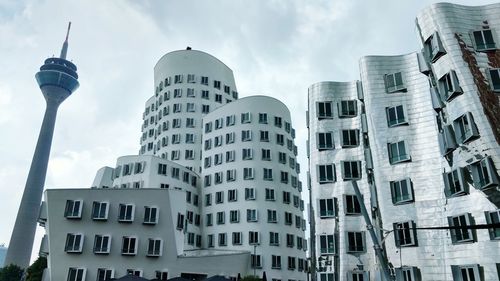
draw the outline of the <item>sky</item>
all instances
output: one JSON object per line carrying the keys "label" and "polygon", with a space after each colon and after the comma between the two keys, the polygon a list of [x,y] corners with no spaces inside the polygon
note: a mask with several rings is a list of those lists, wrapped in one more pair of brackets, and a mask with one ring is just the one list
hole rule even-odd
{"label": "sky", "polygon": [[[8,244],[36,143],[45,108],[45,102],[34,77],[45,58],[59,55],[68,21],[72,22],[68,56],[78,67],[80,88],[60,106],[58,114],[46,181],[46,188],[89,188],[97,170],[104,166],[114,166],[118,156],[138,154],[142,114],[146,100],[154,94],[153,67],[164,54],[188,47],[206,52],[218,58],[232,69],[240,97],[258,94],[268,95],[283,101],[291,111],[293,124],[296,129],[303,183],[307,169],[306,147],[307,133],[305,114],[307,107],[307,89],[311,84],[321,81],[350,81],[359,79],[358,61],[364,55],[397,55],[420,50],[414,23],[417,12],[437,1],[427,0],[276,0],[148,1],[52,0],[0,0],[0,243]],[[496,2],[489,0],[455,0],[459,4],[478,5]],[[35,258],[44,231],[39,227],[33,249]]]}

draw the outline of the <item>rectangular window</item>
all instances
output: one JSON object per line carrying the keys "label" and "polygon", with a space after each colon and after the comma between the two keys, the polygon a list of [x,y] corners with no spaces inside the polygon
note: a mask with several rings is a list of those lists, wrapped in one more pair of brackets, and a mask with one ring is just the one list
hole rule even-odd
{"label": "rectangular window", "polygon": [[323,133],[318,133],[317,136],[317,146],[318,150],[327,150],[334,149],[333,132],[327,132]]}
{"label": "rectangular window", "polygon": [[294,257],[290,257],[289,255],[288,260],[288,269],[290,270],[294,270],[296,267],[296,258]]}
{"label": "rectangular window", "polygon": [[81,217],[83,202],[80,200],[67,200],[66,203],[64,216],[69,219],[81,219]]}
{"label": "rectangular window", "polygon": [[258,211],[255,209],[247,209],[247,222],[257,222],[258,220]]}
{"label": "rectangular window", "polygon": [[243,148],[242,151],[242,160],[249,160],[253,159],[253,150],[250,148]]}
{"label": "rectangular window", "polygon": [[109,254],[110,250],[110,246],[111,238],[109,235],[95,235],[94,241],[94,245],[93,250],[94,254]]}
{"label": "rectangular window", "polygon": [[482,29],[484,30],[473,31],[473,37],[475,42],[475,46],[477,51],[485,51],[492,50],[496,49],[496,47],[493,35],[491,29]]}
{"label": "rectangular window", "polygon": [[279,145],[283,146],[284,144],[284,135],[280,134],[276,134],[276,143]]}
{"label": "rectangular window", "polygon": [[247,113],[242,113],[241,116],[241,123],[243,124],[252,122],[251,121],[251,113],[249,112],[245,112]]}
{"label": "rectangular window", "polygon": [[256,198],[255,189],[253,188],[245,188],[245,200],[255,200]]}
{"label": "rectangular window", "polygon": [[490,84],[491,89],[495,92],[500,92],[500,68],[495,68],[493,69],[489,69],[488,72],[489,72]]}
{"label": "rectangular window", "polygon": [[253,168],[244,168],[243,170],[244,180],[253,180],[254,178],[254,172]]}
{"label": "rectangular window", "polygon": [[211,214],[206,214],[206,226],[212,226],[213,224],[213,215]]}
{"label": "rectangular window", "polygon": [[158,221],[158,208],[145,206],[144,217],[144,224],[156,224]]}
{"label": "rectangular window", "polygon": [[395,72],[397,73],[387,74],[384,77],[386,89],[387,93],[392,93],[400,91],[406,91],[406,88],[404,84],[403,79],[402,72]]}
{"label": "rectangular window", "polygon": [[268,120],[267,113],[259,113],[259,124],[267,124],[268,122]]}
{"label": "rectangular window", "polygon": [[95,220],[107,220],[108,216],[108,210],[109,206],[108,202],[101,202],[95,201],[93,202],[92,213],[92,219]]}
{"label": "rectangular window", "polygon": [[[335,278],[334,273],[320,273],[320,281],[336,281]],[[362,280],[355,280],[358,281],[364,281]],[[353,279],[349,280],[350,281]]]}
{"label": "rectangular window", "polygon": [[292,234],[286,234],[286,246],[290,248],[293,248],[294,246],[294,235]]}
{"label": "rectangular window", "polygon": [[229,190],[228,191],[228,202],[233,202],[237,201],[237,190],[235,189],[231,189]]}
{"label": "rectangular window", "polygon": [[263,142],[269,142],[269,132],[267,131],[260,131],[260,141]]}
{"label": "rectangular window", "polygon": [[105,281],[112,280],[113,277],[114,279],[114,270],[112,269],[102,268],[98,268],[97,273],[97,281]]}
{"label": "rectangular window", "polygon": [[207,244],[208,248],[213,248],[215,244],[214,239],[214,235],[212,234],[208,235],[207,236]]}
{"label": "rectangular window", "polygon": [[121,222],[132,222],[134,218],[134,205],[130,204],[119,204],[119,212],[118,221]]}
{"label": "rectangular window", "polygon": [[176,229],[182,230],[184,227],[184,215],[180,213],[178,213],[176,227],[178,228]]}
{"label": "rectangular window", "polygon": [[227,246],[227,234],[225,233],[219,233],[218,238],[218,245],[221,246]]}
{"label": "rectangular window", "polygon": [[220,204],[223,203],[224,199],[222,198],[224,198],[224,194],[223,191],[218,191],[220,192],[216,192],[216,198],[215,202],[216,204]]}
{"label": "rectangular window", "polygon": [[464,92],[460,86],[458,78],[455,71],[453,70],[452,70],[439,79],[438,84],[440,92],[442,99],[448,102],[449,102],[453,99],[459,95],[460,95]]}
{"label": "rectangular window", "polygon": [[208,105],[204,105],[203,103],[202,108],[202,113],[206,114],[210,112],[210,106]]}
{"label": "rectangular window", "polygon": [[270,181],[274,180],[273,179],[273,173],[272,169],[264,168],[263,169],[263,180]]}
{"label": "rectangular window", "polygon": [[195,90],[192,88],[188,88],[187,91],[187,97],[196,97]]}
{"label": "rectangular window", "polygon": [[[489,224],[499,224],[500,222],[500,209],[498,209],[494,211],[486,211],[485,214],[486,218],[486,222]],[[494,228],[490,228],[488,229],[490,236],[491,240],[500,240],[500,227],[496,227]]]}
{"label": "rectangular window", "polygon": [[125,236],[122,239],[122,247],[121,254],[124,255],[136,255],[137,251],[137,238],[133,237]]}
{"label": "rectangular window", "polygon": [[242,243],[242,233],[240,232],[232,232],[232,244],[235,245],[241,245]]}
{"label": "rectangular window", "polygon": [[65,248],[65,252],[70,253],[81,253],[82,251],[83,241],[84,239],[82,234],[80,234],[68,233],[66,239]]}
{"label": "rectangular window", "polygon": [[348,247],[347,252],[350,253],[364,252],[365,250],[365,233],[363,232],[347,232],[347,243]]}
{"label": "rectangular window", "polygon": [[239,210],[230,210],[230,223],[238,223],[239,221]]}
{"label": "rectangular window", "polygon": [[417,238],[416,225],[414,221],[406,221],[408,222],[393,223],[394,234],[396,247],[400,247],[417,246]]}
{"label": "rectangular window", "polygon": [[268,188],[266,188],[265,191],[266,200],[269,201],[275,201],[275,193],[274,189]]}
{"label": "rectangular window", "polygon": [[225,212],[223,211],[219,212],[217,212],[217,224],[222,225],[220,224],[225,224]]}
{"label": "rectangular window", "polygon": [[271,268],[276,269],[281,269],[281,256],[277,255],[272,255],[272,264]]}
{"label": "rectangular window", "polygon": [[[194,112],[196,111],[195,106],[195,104],[193,103],[187,103],[186,106],[186,111],[189,112]],[[189,91],[188,92],[189,94]]]}
{"label": "rectangular window", "polygon": [[173,107],[173,112],[176,113],[180,113],[182,109],[182,104],[174,104]]}
{"label": "rectangular window", "polygon": [[284,214],[285,220],[284,224],[287,225],[292,225],[293,223],[293,214],[288,212],[285,212]]}
{"label": "rectangular window", "polygon": [[320,213],[319,211],[320,218],[331,218],[335,217],[336,202],[336,198],[330,198],[326,199],[319,199],[319,207]]}
{"label": "rectangular window", "polygon": [[235,115],[228,115],[230,116],[226,116],[226,126],[231,126],[235,125]]}
{"label": "rectangular window", "polygon": [[68,271],[68,274],[67,281],[85,281],[86,273],[86,269],[84,268],[78,268],[70,267]]}
{"label": "rectangular window", "polygon": [[242,142],[251,141],[252,139],[252,131],[250,130],[245,130],[241,131],[241,140]]}
{"label": "rectangular window", "polygon": [[332,102],[317,102],[317,118],[320,119],[329,119],[333,118],[333,111]]}
{"label": "rectangular window", "polygon": [[432,36],[425,41],[424,46],[425,53],[429,58],[429,60],[433,63],[439,59],[442,55],[446,54],[446,52],[443,47],[441,41],[437,32],[435,32]]}
{"label": "rectangular window", "polygon": [[361,179],[361,172],[362,174],[361,167],[361,161],[341,161],[342,175],[342,179],[343,177],[344,181],[355,180]]}
{"label": "rectangular window", "polygon": [[182,97],[182,89],[174,89],[174,98],[178,98]]}
{"label": "rectangular window", "polygon": [[269,149],[262,149],[261,152],[262,157],[260,158],[264,161],[271,161],[271,150]]}
{"label": "rectangular window", "polygon": [[214,155],[214,165],[218,165],[222,164],[223,156],[223,154],[222,153],[218,153]]}
{"label": "rectangular window", "polygon": [[283,152],[279,152],[279,157],[278,162],[282,164],[286,164],[287,162],[287,154]]}
{"label": "rectangular window", "polygon": [[150,239],[152,238],[148,239],[148,247],[147,256],[152,257],[158,257],[162,255],[162,240],[160,239]]}
{"label": "rectangular window", "polygon": [[271,242],[269,242],[271,246],[279,246],[279,233],[277,232],[270,232],[270,236],[269,241]]}
{"label": "rectangular window", "polygon": [[334,164],[328,164],[326,165],[318,165],[318,181],[320,184],[324,183],[328,183],[335,182],[335,169]]}
{"label": "rectangular window", "polygon": [[358,200],[356,195],[344,195],[344,199],[345,213],[347,215],[360,215],[361,213],[361,209],[360,204]]}
{"label": "rectangular window", "polygon": [[393,204],[397,205],[399,204],[403,204],[413,202],[413,193],[411,181],[408,177],[406,179],[394,181],[390,181],[390,185],[392,200]]}
{"label": "rectangular window", "polygon": [[233,150],[229,151],[226,151],[226,162],[234,162],[235,160],[235,151]]}
{"label": "rectangular window", "polygon": [[283,203],[286,204],[290,204],[291,193],[286,191],[283,191]]}
{"label": "rectangular window", "polygon": [[262,268],[262,266],[261,255],[256,255],[252,254],[251,257],[251,268]]}
{"label": "rectangular window", "polygon": [[219,89],[221,88],[221,82],[217,80],[214,80],[213,82],[214,88]]}
{"label": "rectangular window", "polygon": [[216,136],[214,139],[214,147],[217,147],[222,146],[222,142],[223,144],[222,139],[223,141],[222,135],[218,135],[220,136]]}
{"label": "rectangular window", "polygon": [[386,106],[386,110],[387,122],[389,127],[393,127],[405,124],[408,124],[408,121],[406,120],[403,105],[397,105],[399,106],[387,107]]}
{"label": "rectangular window", "polygon": [[236,169],[226,170],[227,175],[226,180],[228,182],[235,181],[236,179]]}
{"label": "rectangular window", "polygon": [[277,223],[277,212],[276,210],[272,210],[268,209],[267,212],[267,222],[270,223]]}
{"label": "rectangular window", "polygon": [[468,185],[465,180],[464,173],[464,169],[460,167],[447,173],[444,173],[443,175],[445,186],[445,193],[446,197],[453,197],[468,194]]}
{"label": "rectangular window", "polygon": [[481,273],[480,266],[477,264],[472,264],[470,265],[451,265],[452,272],[453,278],[454,281],[483,281],[485,280],[481,277]]}
{"label": "rectangular window", "polygon": [[411,158],[406,145],[405,141],[401,141],[393,143],[388,143],[388,147],[389,159],[390,164],[395,164],[403,162],[411,161]]}
{"label": "rectangular window", "polygon": [[341,147],[344,148],[355,147],[359,145],[359,130],[342,130],[341,133]]}
{"label": "rectangular window", "polygon": [[201,76],[201,84],[206,85],[208,85],[208,77],[204,76]]}
{"label": "rectangular window", "polygon": [[175,75],[174,78],[174,83],[182,83],[183,77],[183,75]]}
{"label": "rectangular window", "polygon": [[477,128],[475,124],[471,113],[469,111],[465,114],[453,121],[453,126],[456,134],[456,138],[459,143],[465,143],[472,140],[476,139],[479,137],[479,133]]}
{"label": "rectangular window", "polygon": [[230,144],[235,142],[235,133],[233,132],[229,133],[227,133],[226,136],[226,144]]}
{"label": "rectangular window", "polygon": [[472,176],[474,186],[479,189],[483,190],[488,188],[499,187],[499,178],[497,174],[496,169],[493,164],[493,161],[490,155],[481,160],[474,163],[470,165],[470,169]]}
{"label": "rectangular window", "polygon": [[353,117],[357,116],[357,104],[356,100],[344,100],[339,103],[339,118],[342,118]]}
{"label": "rectangular window", "polygon": [[249,244],[252,245],[258,245],[260,243],[259,240],[259,232],[255,231],[249,231]]}
{"label": "rectangular window", "polygon": [[335,254],[335,240],[334,235],[321,235],[319,236],[320,244],[320,254],[323,255],[328,255]]}
{"label": "rectangular window", "polygon": [[471,229],[466,228],[466,226],[473,225],[473,218],[470,213],[466,213],[466,214],[455,216],[448,217],[448,222],[450,227],[455,227],[450,230],[452,243],[473,242],[474,240],[475,232]]}
{"label": "rectangular window", "polygon": [[282,126],[282,118],[280,117],[275,116],[274,119],[274,125],[277,127],[281,128]]}

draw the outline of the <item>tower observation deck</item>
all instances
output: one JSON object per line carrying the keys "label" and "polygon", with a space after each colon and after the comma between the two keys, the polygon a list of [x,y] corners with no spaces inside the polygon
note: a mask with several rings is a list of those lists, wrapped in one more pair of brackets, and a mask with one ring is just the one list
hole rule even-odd
{"label": "tower observation deck", "polygon": [[40,68],[40,70],[35,76],[46,101],[46,108],[40,132],[31,165],[12,234],[4,265],[14,264],[24,268],[28,267],[31,255],[36,228],[37,219],[44,187],[47,169],[57,112],[59,105],[79,87],[77,68],[74,64],[66,59],[68,44],[68,39],[71,23],[69,23],[65,40],[59,58],[48,58]]}

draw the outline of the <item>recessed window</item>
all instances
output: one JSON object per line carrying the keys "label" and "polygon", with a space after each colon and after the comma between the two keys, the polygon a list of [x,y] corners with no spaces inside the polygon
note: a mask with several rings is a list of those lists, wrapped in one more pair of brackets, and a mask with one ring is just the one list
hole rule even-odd
{"label": "recessed window", "polygon": [[278,156],[279,154],[279,157],[278,162],[282,164],[285,164],[286,166],[287,160],[287,154],[283,152],[279,152]]}
{"label": "recessed window", "polygon": [[269,244],[272,246],[279,246],[279,233],[277,232],[270,232]]}
{"label": "recessed window", "polygon": [[160,239],[154,239],[150,238],[149,240],[148,238],[148,247],[147,256],[152,257],[158,257],[162,255],[162,240]]}
{"label": "recessed window", "polygon": [[277,255],[272,255],[272,263],[271,268],[276,269],[281,269],[281,256]]}
{"label": "recessed window", "polygon": [[97,271],[97,281],[107,281],[112,279],[113,277],[114,279],[114,271],[113,269],[103,268],[98,268]]}
{"label": "recessed window", "polygon": [[319,199],[319,207],[320,213],[319,211],[320,218],[331,218],[335,217],[336,199],[337,198],[330,198],[326,199]]}
{"label": "recessed window", "polygon": [[263,168],[263,180],[272,181],[273,179],[273,173],[272,169],[267,168]]}
{"label": "recessed window", "polygon": [[122,249],[121,251],[122,255],[136,255],[137,251],[137,238],[135,237],[124,236],[122,239]]}
{"label": "recessed window", "polygon": [[202,96],[202,100],[203,99],[209,100],[209,91],[207,90],[202,90],[201,94],[202,92],[201,98]]}
{"label": "recessed window", "polygon": [[252,160],[253,158],[253,150],[250,148],[245,148],[243,149],[242,150],[242,160]]}
{"label": "recessed window", "polygon": [[357,104],[356,100],[344,100],[339,103],[339,117],[342,118],[353,117],[357,116]]}
{"label": "recessed window", "polygon": [[231,126],[235,125],[235,115],[228,115],[230,116],[226,116],[226,126]]}
{"label": "recessed window", "polygon": [[67,281],[85,281],[86,273],[86,269],[84,268],[78,268],[70,267],[68,271],[68,274]]}
{"label": "recessed window", "polygon": [[321,235],[319,236],[320,244],[320,254],[323,255],[328,255],[335,254],[335,240],[334,235]]}
{"label": "recessed window", "polygon": [[216,94],[215,97],[215,102],[220,103],[222,103],[222,95],[218,94]]}
{"label": "recessed window", "polygon": [[284,224],[287,225],[292,225],[293,223],[293,214],[289,212],[285,212],[284,215],[285,220]]}
{"label": "recessed window", "polygon": [[247,209],[247,222],[257,222],[258,220],[258,211],[255,209]]}
{"label": "recessed window", "polygon": [[101,235],[97,234],[99,235],[95,235],[94,242],[93,252],[96,254],[109,254],[110,250],[111,237],[108,235]]}
{"label": "recessed window", "polygon": [[247,113],[242,113],[241,116],[241,123],[243,124],[252,122],[251,121],[251,113],[249,112],[245,112]]}
{"label": "recessed window", "polygon": [[344,200],[345,214],[348,215],[360,215],[361,213],[361,209],[360,204],[358,200],[356,195],[344,195]]}
{"label": "recessed window", "polygon": [[324,133],[317,133],[317,146],[318,150],[327,150],[334,149],[333,132],[326,132]]}
{"label": "recessed window", "polygon": [[394,223],[393,225],[395,241],[396,247],[400,247],[417,246],[417,238],[416,225],[414,221],[406,221],[408,222],[404,222]]}
{"label": "recessed window", "polygon": [[80,253],[82,252],[83,240],[84,240],[82,234],[68,233],[67,236],[65,246],[65,252],[70,253]]}
{"label": "recessed window", "polygon": [[254,200],[256,199],[256,195],[255,190],[254,188],[245,188],[245,200]]}
{"label": "recessed window", "polygon": [[291,193],[286,191],[283,191],[283,203],[286,204],[290,204],[291,198]]}
{"label": "recessed window", "polygon": [[277,211],[275,210],[268,209],[267,212],[267,222],[270,223],[277,223]]}
{"label": "recessed window", "polygon": [[241,141],[244,142],[251,141],[252,139],[252,131],[250,130],[242,130],[241,133]]}
{"label": "recessed window", "polygon": [[232,232],[232,244],[235,245],[241,245],[242,243],[242,233],[240,232]]}
{"label": "recessed window", "polygon": [[453,99],[459,95],[463,93],[463,91],[459,83],[458,78],[455,71],[452,70],[439,79],[439,87],[441,95],[443,100],[449,102]]}
{"label": "recessed window", "polygon": [[341,161],[342,175],[342,179],[343,177],[344,181],[361,179],[362,174],[361,167],[361,161]]}
{"label": "recessed window", "polygon": [[356,147],[359,145],[359,130],[354,129],[350,129],[348,130],[342,130],[341,133],[341,147],[343,148]]}
{"label": "recessed window", "polygon": [[439,59],[442,55],[446,54],[446,52],[443,47],[441,41],[437,32],[435,32],[432,36],[427,39],[424,44],[424,50],[430,61],[433,63]]}
{"label": "recessed window", "polygon": [[180,213],[178,213],[177,217],[177,221],[176,225],[177,229],[182,230],[184,227],[184,215]]}
{"label": "recessed window", "polygon": [[222,212],[217,212],[217,224],[219,224],[220,225],[225,223],[225,212],[221,211]]}
{"label": "recessed window", "polygon": [[268,118],[267,113],[259,113],[259,124],[267,124],[268,122]]}
{"label": "recessed window", "polygon": [[485,51],[492,50],[496,49],[496,47],[492,32],[492,30],[488,29],[482,29],[484,30],[473,31],[473,37],[475,42],[475,46],[477,51]]}
{"label": "recessed window", "polygon": [[317,102],[317,118],[320,119],[329,119],[333,118],[333,109],[332,102]]}
{"label": "recessed window", "polygon": [[271,161],[271,150],[269,149],[262,149],[261,151],[262,157],[261,159],[265,161]]}
{"label": "recessed window", "polygon": [[406,178],[406,179],[394,181],[390,181],[390,185],[392,200],[393,204],[397,205],[398,204],[403,204],[413,202],[413,193],[412,186],[411,182],[409,178]]}
{"label": "recessed window", "polygon": [[208,77],[205,76],[201,76],[201,84],[204,85],[208,85]]}
{"label": "recessed window", "polygon": [[288,259],[288,270],[295,270],[296,266],[296,258],[294,257],[289,256]]}
{"label": "recessed window", "polygon": [[81,217],[83,202],[80,200],[67,200],[66,203],[65,209],[64,216],[69,219],[81,219]]}
{"label": "recessed window", "polygon": [[196,91],[192,88],[188,88],[187,91],[187,97],[196,97],[195,92]]}
{"label": "recessed window", "polygon": [[500,92],[500,68],[496,68],[494,69],[490,69],[488,70],[489,74],[490,82],[491,89],[496,92]]}
{"label": "recessed window", "polygon": [[408,121],[406,120],[405,113],[403,107],[403,105],[397,105],[399,106],[388,107],[387,106],[386,111],[388,126],[390,127],[394,127],[399,125],[408,124]]}
{"label": "recessed window", "polygon": [[144,215],[144,224],[156,224],[158,221],[158,208],[154,207],[145,206]]}
{"label": "recessed window", "polygon": [[236,169],[230,169],[232,170],[227,170],[227,174],[226,179],[227,182],[235,181],[236,179]]}
{"label": "recessed window", "polygon": [[202,105],[202,113],[206,114],[210,112],[210,106],[208,105]]}
{"label": "recessed window", "polygon": [[259,236],[259,232],[255,231],[249,231],[249,240],[248,240],[250,245],[258,245],[260,242]]}
{"label": "recessed window", "polygon": [[485,281],[483,280],[485,279],[481,278],[481,273],[480,266],[477,264],[472,264],[470,265],[451,265],[452,272],[453,278],[454,281]]}
{"label": "recessed window", "polygon": [[284,171],[281,171],[280,174],[280,182],[286,184],[288,184],[289,180],[289,173]]}
{"label": "recessed window", "polygon": [[459,168],[453,170],[447,173],[444,173],[443,175],[445,186],[445,193],[447,197],[453,197],[467,194],[468,192],[468,185],[465,180],[464,173],[464,169],[459,167]]}
{"label": "recessed window", "polygon": [[95,220],[107,220],[108,216],[108,210],[109,206],[108,202],[101,202],[95,201],[93,202],[92,213],[92,219]]}
{"label": "recessed window", "polygon": [[404,84],[403,79],[402,72],[395,72],[397,73],[386,74],[384,77],[386,89],[387,93],[392,93],[402,91],[406,91],[406,88]]}
{"label": "recessed window", "polygon": [[280,117],[275,116],[274,119],[274,125],[277,127],[281,128],[282,126],[282,118]]}
{"label": "recessed window", "polygon": [[349,253],[353,253],[364,252],[365,250],[365,233],[363,232],[347,232],[347,252]]}
{"label": "recessed window", "polygon": [[214,88],[219,89],[221,88],[221,82],[217,80],[214,80],[213,82]]}
{"label": "recessed window", "polygon": [[218,245],[221,246],[227,246],[227,234],[225,233],[219,233],[218,238]]}
{"label": "recessed window", "polygon": [[244,180],[253,180],[254,178],[254,169],[252,168],[244,168],[243,171],[243,176]]}
{"label": "recessed window", "polygon": [[251,257],[251,268],[262,268],[262,266],[261,255],[256,255],[252,254]]}
{"label": "recessed window", "polygon": [[267,131],[260,131],[260,141],[263,142],[269,142],[269,132]]}
{"label": "recessed window", "polygon": [[284,135],[282,134],[276,134],[276,143],[279,145],[283,146],[284,144]]}
{"label": "recessed window", "polygon": [[175,75],[174,78],[174,83],[182,83],[183,77],[183,75]]}
{"label": "recessed window", "polygon": [[231,210],[230,213],[230,223],[238,223],[239,221],[239,210]]}
{"label": "recessed window", "polygon": [[293,248],[294,246],[294,235],[292,234],[286,234],[286,246],[290,248]]}
{"label": "recessed window", "polygon": [[474,163],[470,165],[470,169],[472,176],[473,182],[475,187],[479,189],[485,189],[499,186],[499,178],[496,172],[496,170],[493,164],[493,161],[490,156],[488,156],[479,161]]}
{"label": "recessed window", "polygon": [[389,160],[390,164],[395,164],[408,161],[412,161],[406,145],[405,141],[398,141],[400,142],[390,143],[388,145]]}
{"label": "recessed window", "polygon": [[229,151],[226,151],[226,162],[234,162],[235,160],[235,151],[233,150]]}
{"label": "recessed window", "polygon": [[[489,224],[499,224],[500,222],[500,209],[498,209],[494,211],[485,212],[486,218],[486,222]],[[491,240],[500,240],[500,227],[495,227],[497,228],[490,228],[488,229],[490,236]]]}
{"label": "recessed window", "polygon": [[453,121],[453,126],[455,130],[456,136],[458,142],[463,144],[473,140],[479,138],[479,133],[471,113],[467,111],[467,113],[461,116]]}
{"label": "recessed window", "polygon": [[[334,273],[320,273],[320,281],[334,281],[336,280],[335,277]],[[363,279],[359,280],[356,279],[356,281],[363,281]],[[352,279],[353,281],[355,280],[353,279]],[[350,279],[349,281],[351,281]]]}
{"label": "recessed window", "polygon": [[130,204],[119,204],[119,212],[118,221],[121,222],[132,222],[134,218],[134,205]]}
{"label": "recessed window", "polygon": [[462,228],[456,228],[450,229],[451,237],[453,243],[472,242],[474,241],[474,233],[472,229],[465,227],[473,225],[473,219],[470,213],[466,213],[466,214],[455,216],[448,217],[448,222],[450,227],[464,227]]}
{"label": "recessed window", "polygon": [[328,164],[326,165],[318,165],[318,181],[321,185],[321,183],[326,183],[335,182],[335,168],[334,164]]}

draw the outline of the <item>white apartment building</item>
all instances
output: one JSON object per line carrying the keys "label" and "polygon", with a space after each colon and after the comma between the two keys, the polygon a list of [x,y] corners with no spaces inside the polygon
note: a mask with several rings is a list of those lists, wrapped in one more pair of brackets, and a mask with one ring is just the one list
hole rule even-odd
{"label": "white apartment building", "polygon": [[98,170],[91,189],[55,189],[46,191],[39,222],[47,229],[40,253],[48,257],[47,280],[64,280],[73,281],[104,280],[129,274],[163,280],[178,276],[198,280],[214,275],[233,277],[266,273],[268,280],[306,280],[307,263],[306,258],[307,242],[304,237],[306,223],[303,217],[304,203],[301,197],[302,184],[299,180],[300,166],[296,161],[297,149],[294,143],[295,131],[292,127],[290,113],[284,104],[273,98],[262,96],[252,96],[237,100],[238,95],[231,69],[209,54],[189,49],[169,53],[160,59],[155,68],[155,93],[146,103],[143,120],[140,154],[120,157],[114,167],[104,167]]}
{"label": "white apartment building", "polygon": [[[366,225],[356,204],[347,199],[352,187],[347,181],[352,179],[357,181],[363,195],[363,202],[368,210],[396,280],[452,280],[457,281],[498,280],[500,275],[500,228],[490,227],[475,229],[466,226],[483,225],[499,222],[500,210],[499,170],[500,164],[499,90],[500,4],[472,7],[441,3],[432,5],[418,14],[416,22],[418,34],[422,44],[422,52],[396,56],[368,56],[360,59],[360,80],[353,82],[320,82],[309,87],[309,109],[308,113],[311,208],[314,218],[314,247],[318,280],[379,280],[381,269],[366,231]],[[459,227],[448,229],[422,229],[430,227]],[[347,164],[353,161],[361,161],[357,165]],[[357,130],[348,135],[345,130]],[[344,146],[354,140],[353,146]]]}

